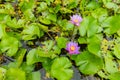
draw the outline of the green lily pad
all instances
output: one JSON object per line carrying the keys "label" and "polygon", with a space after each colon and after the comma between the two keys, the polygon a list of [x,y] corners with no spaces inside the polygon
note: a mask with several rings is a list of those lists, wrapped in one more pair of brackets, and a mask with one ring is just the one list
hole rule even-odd
{"label": "green lily pad", "polygon": [[56,58],[53,62],[52,66],[51,67],[51,75],[54,77],[58,80],[70,80],[71,79],[73,74],[73,70],[71,69],[70,69],[72,65],[70,61],[69,62],[68,58],[64,57],[59,57],[61,58]]}
{"label": "green lily pad", "polygon": [[103,63],[102,58],[98,57],[99,56],[94,55],[87,51],[85,51],[83,52],[77,56],[76,60],[75,61],[77,66],[79,66],[79,70],[84,74],[88,74],[89,75],[97,73],[99,70],[103,68]]}

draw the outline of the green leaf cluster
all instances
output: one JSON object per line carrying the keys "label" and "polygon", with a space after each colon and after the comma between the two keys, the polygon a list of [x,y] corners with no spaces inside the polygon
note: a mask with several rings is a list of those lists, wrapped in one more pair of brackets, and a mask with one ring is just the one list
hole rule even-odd
{"label": "green leaf cluster", "polygon": [[[93,75],[98,76],[103,80],[119,80],[120,72],[120,29],[119,24],[120,26],[120,5],[119,7],[120,1],[118,0],[0,0],[0,80],[42,80],[40,69],[45,69],[46,73],[45,78],[51,78],[59,80],[70,80],[74,77],[74,73],[73,67],[77,68],[82,75]],[[76,42],[80,48],[80,54],[70,55],[66,48],[67,43],[72,41]],[[71,16],[76,14],[79,15],[84,19],[80,22],[80,26],[76,26],[70,22]]]}

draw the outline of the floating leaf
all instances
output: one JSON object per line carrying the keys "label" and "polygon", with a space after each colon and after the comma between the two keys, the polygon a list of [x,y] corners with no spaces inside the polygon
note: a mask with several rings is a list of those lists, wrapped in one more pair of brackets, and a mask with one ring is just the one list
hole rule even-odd
{"label": "floating leaf", "polygon": [[61,26],[64,31],[71,30],[73,30],[74,26],[74,25],[65,19],[63,20],[58,20],[58,24]]}
{"label": "floating leaf", "polygon": [[112,80],[119,80],[120,79],[119,75],[120,77],[120,72],[116,72],[112,74],[109,76],[109,79]]}
{"label": "floating leaf", "polygon": [[32,11],[32,10],[29,9],[24,12],[24,16],[26,20],[34,21],[35,20],[35,16]]}
{"label": "floating leaf", "polygon": [[23,12],[29,9],[31,10],[34,9],[35,5],[35,1],[33,0],[28,0],[30,1],[26,0],[22,0],[24,1],[20,1],[19,5],[20,7]]}
{"label": "floating leaf", "polygon": [[0,39],[4,36],[6,35],[5,29],[5,25],[4,24],[0,24]]}
{"label": "floating leaf", "polygon": [[5,80],[6,74],[6,69],[5,69],[1,67],[0,68],[0,80]]}
{"label": "floating leaf", "polygon": [[33,23],[29,25],[25,27],[25,28],[22,33],[23,34],[22,38],[24,39],[22,40],[31,40],[36,38],[36,36],[40,37],[43,36],[43,31],[40,30],[38,25],[37,25]]}
{"label": "floating leaf", "polygon": [[87,32],[87,36],[90,37],[96,34],[94,33],[97,33],[98,27],[99,27],[97,22],[98,21],[93,18],[93,17],[87,16],[89,17],[85,17],[81,23],[80,27],[79,28],[79,32],[81,36],[85,36]]}
{"label": "floating leaf", "polygon": [[114,62],[110,56],[109,58],[109,52],[108,55],[105,56],[105,70],[110,73],[113,73],[118,71],[118,70],[115,60]]}
{"label": "floating leaf", "polygon": [[7,72],[6,76],[7,74],[6,80],[26,80],[26,77],[25,72],[19,69],[14,68],[10,68]]}
{"label": "floating leaf", "polygon": [[73,74],[73,70],[70,69],[72,65],[68,59],[69,58],[63,57],[59,57],[61,58],[56,58],[53,62],[52,66],[51,67],[51,75],[57,79],[58,80],[70,80],[71,79]]}
{"label": "floating leaf", "polygon": [[101,42],[100,39],[97,37],[100,37],[100,35],[98,36],[96,35],[87,39],[89,44],[88,45],[88,50],[95,55],[99,56],[100,54],[97,53],[101,50],[100,49]]}
{"label": "floating leaf", "polygon": [[114,47],[114,52],[113,53],[116,57],[120,59],[120,50],[119,49],[120,45],[118,44],[117,43]]}
{"label": "floating leaf", "polygon": [[85,7],[88,9],[95,9],[100,7],[100,3],[99,5],[96,1],[92,1]]}
{"label": "floating leaf", "polygon": [[[7,55],[10,56],[14,56],[15,55],[17,51],[19,46],[19,42],[16,38],[8,36],[7,36],[3,38],[2,39],[0,43],[0,47],[2,52],[3,52],[7,51]],[[12,45],[11,46],[11,44],[12,44]]]}
{"label": "floating leaf", "polygon": [[27,49],[20,49],[16,55],[17,56],[16,59],[18,66],[18,67],[22,64],[24,56],[25,56],[26,50]]}
{"label": "floating leaf", "polygon": [[86,44],[87,42],[86,38],[80,37],[79,36],[78,42],[81,44]]}
{"label": "floating leaf", "polygon": [[88,74],[88,75],[97,73],[99,70],[103,68],[103,63],[102,58],[99,57],[88,52],[89,51],[85,51],[83,52],[77,56],[76,60],[75,61],[77,66],[79,66],[79,70],[84,74]]}
{"label": "floating leaf", "polygon": [[118,16],[113,16],[109,17],[102,23],[102,27],[106,27],[105,33],[106,32],[108,34],[113,34],[117,32],[120,28],[118,25],[120,25],[120,20],[119,22],[120,16],[116,15]]}
{"label": "floating leaf", "polygon": [[38,8],[37,8],[39,12],[46,10],[48,8],[46,3],[45,2],[41,2]]}
{"label": "floating leaf", "polygon": [[32,49],[32,51],[31,49],[27,55],[27,65],[31,65],[37,62],[42,62],[47,58],[43,58],[38,55],[37,49]]}
{"label": "floating leaf", "polygon": [[7,26],[14,28],[20,28],[24,27],[24,25],[25,21],[23,19],[19,19],[18,22],[15,17],[14,19],[12,19],[8,20],[6,24],[7,24]]}
{"label": "floating leaf", "polygon": [[40,22],[48,25],[49,24],[51,24],[51,21],[48,19],[43,17],[39,17],[39,20]]}
{"label": "floating leaf", "polygon": [[52,58],[56,57],[57,54],[61,54],[59,53],[61,52],[59,47],[55,46],[55,44],[52,40],[48,40],[48,41],[43,42],[44,47],[43,45],[42,50],[40,47],[38,50],[38,55],[41,57],[47,57]]}
{"label": "floating leaf", "polygon": [[109,2],[105,4],[106,7],[110,9],[112,9],[116,12],[118,9],[119,8],[118,5],[112,2]]}
{"label": "floating leaf", "polygon": [[46,18],[54,22],[56,22],[57,18],[56,14],[49,14],[49,16],[48,14]]}
{"label": "floating leaf", "polygon": [[93,17],[98,19],[100,23],[101,22],[103,21],[107,18],[108,14],[107,10],[102,8],[99,8],[95,10],[92,12],[92,15]]}
{"label": "floating leaf", "polygon": [[32,79],[30,80],[41,80],[41,76],[40,71],[35,71],[37,72],[32,72],[31,77],[32,75]]}
{"label": "floating leaf", "polygon": [[67,43],[67,38],[62,37],[58,37],[57,40],[57,44],[60,49],[63,48],[65,48]]}

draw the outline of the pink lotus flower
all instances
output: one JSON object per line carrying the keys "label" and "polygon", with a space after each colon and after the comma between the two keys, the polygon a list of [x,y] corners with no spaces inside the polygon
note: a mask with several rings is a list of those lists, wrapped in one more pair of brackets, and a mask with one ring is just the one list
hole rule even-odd
{"label": "pink lotus flower", "polygon": [[76,14],[76,15],[71,16],[70,18],[71,18],[70,22],[75,25],[78,26],[79,26],[81,21],[83,20],[81,16]]}
{"label": "pink lotus flower", "polygon": [[80,48],[77,43],[73,42],[69,42],[66,47],[66,49],[69,53],[70,54],[79,54],[79,50]]}

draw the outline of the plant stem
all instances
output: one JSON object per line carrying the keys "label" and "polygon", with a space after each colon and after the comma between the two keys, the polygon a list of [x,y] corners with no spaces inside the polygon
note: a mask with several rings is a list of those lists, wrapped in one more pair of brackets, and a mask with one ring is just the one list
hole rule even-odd
{"label": "plant stem", "polygon": [[71,41],[74,41],[75,35],[77,34],[77,30],[76,26],[74,26],[72,34]]}
{"label": "plant stem", "polygon": [[47,32],[46,32],[51,39],[54,40],[52,36]]}

